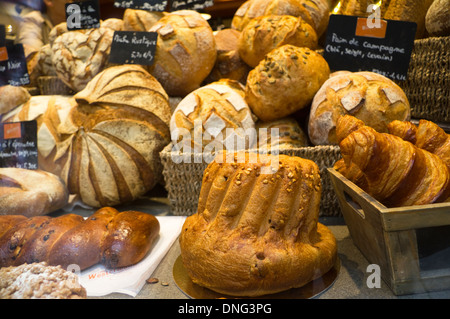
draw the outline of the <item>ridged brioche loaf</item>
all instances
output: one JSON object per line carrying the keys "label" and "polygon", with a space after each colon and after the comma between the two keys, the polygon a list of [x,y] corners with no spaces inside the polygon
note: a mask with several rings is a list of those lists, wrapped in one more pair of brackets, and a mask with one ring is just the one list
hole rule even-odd
{"label": "ridged brioche loaf", "polygon": [[269,15],[252,19],[242,31],[239,40],[239,53],[242,59],[251,67],[256,67],[260,61],[264,59],[265,55],[277,47],[287,44],[314,49],[317,47],[318,43],[317,35],[314,29],[300,17],[295,17],[287,15]]}
{"label": "ridged brioche loaf", "polygon": [[74,96],[77,103],[71,110],[66,120],[59,127],[59,132],[67,137],[58,144],[58,153],[56,158],[64,162],[61,175],[72,194],[78,194],[83,202],[93,207],[112,206],[133,200],[150,190],[162,177],[159,153],[170,141],[169,125],[170,115],[170,108],[167,95],[159,82],[142,67],[134,64],[107,68],[90,81],[86,88]]}
{"label": "ridged brioche loaf", "polygon": [[194,283],[220,293],[235,296],[260,296],[302,286],[314,279],[321,277],[333,267],[337,256],[336,240],[330,230],[325,226],[317,222],[318,218],[321,193],[321,184],[318,166],[314,162],[297,157],[265,155],[246,153],[226,153],[220,155],[210,164],[204,172],[197,213],[186,218],[180,236],[181,257],[188,274]]}
{"label": "ridged brioche loaf", "polygon": [[27,218],[18,215],[0,216],[0,267],[17,266],[24,263],[45,262],[50,265],[60,266],[65,269],[70,265],[77,265],[82,270],[99,263],[108,268],[118,268],[132,265],[140,261],[150,250],[159,233],[160,227],[158,219],[154,215],[136,211],[119,211],[110,207],[103,207],[86,219],[79,215],[73,214],[65,214],[58,217],[38,216]]}
{"label": "ridged brioche loaf", "polygon": [[215,64],[217,52],[216,51],[215,40],[212,29],[208,23],[198,12],[190,10],[182,10],[169,13],[163,17],[147,31],[158,33],[158,37],[156,51],[153,65],[148,68],[150,72],[162,85],[169,96],[179,96],[183,97],[199,87],[203,81],[208,76]]}

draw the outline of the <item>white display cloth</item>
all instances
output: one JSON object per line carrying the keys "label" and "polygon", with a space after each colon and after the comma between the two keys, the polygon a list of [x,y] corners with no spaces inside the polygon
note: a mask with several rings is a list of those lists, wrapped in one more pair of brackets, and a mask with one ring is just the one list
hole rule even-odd
{"label": "white display cloth", "polygon": [[111,293],[121,293],[136,297],[144,285],[147,280],[155,270],[179,235],[186,216],[156,216],[160,224],[160,232],[147,256],[137,264],[115,270],[107,269],[102,265],[98,264],[82,271],[79,275],[80,284],[86,288],[87,296],[104,296]]}

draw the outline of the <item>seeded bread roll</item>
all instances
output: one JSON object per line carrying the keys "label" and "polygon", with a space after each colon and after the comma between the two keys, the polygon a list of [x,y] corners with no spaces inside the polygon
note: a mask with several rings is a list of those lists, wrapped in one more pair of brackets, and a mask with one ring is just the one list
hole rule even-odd
{"label": "seeded bread roll", "polygon": [[311,142],[316,145],[337,144],[336,133],[336,125],[339,118],[347,114],[352,115],[377,131],[383,133],[387,132],[387,124],[394,120],[408,120],[410,117],[410,106],[407,97],[401,88],[391,80],[381,75],[371,72],[341,72],[338,74],[330,77],[322,86],[315,96],[311,105],[311,109],[308,124],[308,132]]}
{"label": "seeded bread roll", "polygon": [[320,55],[312,50],[291,45],[284,45],[271,51],[249,74],[246,87],[246,100],[253,112],[260,120],[267,121],[278,119],[289,115],[308,106],[316,93],[329,76],[330,70],[326,60]]}
{"label": "seeded bread roll", "polygon": [[166,15],[159,20],[149,31],[158,33],[158,37],[156,51],[153,65],[148,68],[150,72],[162,85],[169,96],[184,96],[198,88],[209,74],[214,66],[217,54],[213,31],[207,21],[197,12],[190,10],[179,10]]}
{"label": "seeded bread roll", "polygon": [[248,0],[240,6],[233,17],[231,27],[237,30],[242,31],[251,20],[258,17],[268,15],[289,15],[302,18],[313,27],[319,37],[323,34],[327,27],[329,18],[329,7],[326,0],[277,0],[273,1],[259,0]]}
{"label": "seeded bread roll", "polygon": [[264,59],[265,55],[275,48],[286,44],[313,49],[317,47],[318,41],[316,33],[312,26],[305,22],[302,18],[285,15],[270,15],[255,18],[250,21],[241,33],[239,40],[239,54],[244,61],[253,68],[257,66],[260,61]]}
{"label": "seeded bread roll", "polygon": [[291,117],[286,117],[284,118],[267,122],[259,121],[256,123],[256,127],[258,134],[258,148],[262,149],[281,148],[295,148],[308,146],[308,137],[295,119]]}

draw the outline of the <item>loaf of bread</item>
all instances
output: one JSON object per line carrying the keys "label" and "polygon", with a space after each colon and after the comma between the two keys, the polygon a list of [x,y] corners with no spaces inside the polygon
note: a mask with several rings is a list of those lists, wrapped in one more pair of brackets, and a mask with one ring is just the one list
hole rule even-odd
{"label": "loaf of bread", "polygon": [[246,88],[246,100],[252,111],[260,120],[267,121],[278,119],[292,114],[310,105],[311,101],[324,82],[328,79],[330,72],[328,64],[324,58],[313,50],[307,48],[290,45],[284,45],[269,52],[263,60],[249,73]]}
{"label": "loaf of bread", "polygon": [[198,12],[190,10],[180,10],[168,14],[163,17],[152,27],[148,31],[158,33],[158,38],[154,62],[149,68],[150,73],[160,82],[169,96],[179,96],[183,97],[194,90],[200,87],[202,83],[209,74],[214,66],[217,54],[214,36],[212,29],[209,24]]}
{"label": "loaf of bread", "polygon": [[430,36],[450,36],[450,0],[435,0],[431,5],[428,10],[425,19],[425,28]]}
{"label": "loaf of bread", "polygon": [[0,215],[21,215],[29,217],[45,215],[64,207],[67,203],[68,199],[68,192],[66,187],[59,177],[51,173],[40,170],[31,170],[13,167],[0,168]]}
{"label": "loaf of bread", "polygon": [[[430,204],[445,201],[450,193],[450,173],[445,163],[439,156],[418,147],[397,136],[387,133],[380,133],[368,126],[358,124],[348,131],[348,137],[341,136],[342,140],[339,144],[342,156],[342,161],[337,168],[345,176],[387,207],[395,207]],[[353,121],[343,121],[343,117],[339,120],[338,125],[346,125]],[[340,128],[338,130],[344,133],[345,129]],[[353,180],[356,176],[357,181]]]}
{"label": "loaf of bread", "polygon": [[260,121],[256,122],[256,127],[258,135],[258,149],[268,149],[285,148],[283,149],[292,148],[305,147],[309,145],[307,136],[296,120],[292,117],[287,117],[280,119],[266,122]]}
{"label": "loaf of bread", "polygon": [[326,0],[277,0],[273,1],[259,0],[248,0],[241,5],[234,14],[231,24],[231,28],[242,31],[251,20],[258,17],[268,15],[288,15],[296,17],[300,17],[307,23],[313,27],[319,37],[323,34],[327,27],[329,18],[329,7]]}
{"label": "loaf of bread", "polygon": [[114,30],[107,27],[68,31],[56,37],[52,45],[52,62],[59,78],[69,87],[76,92],[81,91],[92,78],[104,69],[108,62],[109,56]]}
{"label": "loaf of bread", "polygon": [[244,98],[244,86],[237,81],[229,80],[222,80],[207,85],[195,90],[185,97],[178,105],[172,115],[170,125],[172,142],[179,147],[183,147],[184,151],[207,152],[212,152],[226,148],[237,149],[245,149],[253,146],[256,141],[255,123],[250,110]]}
{"label": "loaf of bread", "polygon": [[296,17],[288,15],[268,15],[255,18],[250,21],[242,31],[239,40],[239,53],[243,61],[253,68],[257,66],[260,61],[272,50],[283,45],[289,44],[300,47],[306,47],[315,50],[318,44],[317,34],[312,26],[307,23],[300,17]]}
{"label": "loaf of bread", "polygon": [[123,16],[123,27],[124,31],[147,31],[166,14],[163,12],[150,11],[144,10],[133,9],[127,8],[129,9],[125,9]]}
{"label": "loaf of bread", "polygon": [[19,106],[24,103],[28,101],[31,97],[30,93],[23,87],[10,85],[0,86],[0,116],[5,114]]}
{"label": "loaf of bread", "polygon": [[60,175],[63,164],[60,160],[56,158],[57,152],[57,145],[62,141],[63,137],[58,130],[59,125],[64,122],[71,108],[76,107],[76,102],[71,96],[49,95],[39,95],[30,97],[29,101],[21,105],[13,114],[5,116],[4,121],[12,122],[31,121],[35,120],[37,123],[37,137],[38,159],[38,165],[39,169],[50,172],[56,175]]}
{"label": "loaf of bread", "polygon": [[85,299],[87,295],[86,289],[80,285],[77,274],[63,269],[59,266],[49,266],[44,262],[39,263],[23,264],[19,266],[13,266],[0,268],[0,299]]}
{"label": "loaf of bread", "polygon": [[337,255],[336,241],[330,230],[322,224],[317,222],[318,218],[321,192],[321,182],[318,166],[312,161],[297,157],[266,155],[251,153],[226,153],[220,155],[210,163],[204,172],[197,213],[188,217],[183,225],[180,237],[181,258],[188,274],[194,283],[220,293],[235,296],[262,296],[302,286],[328,272],[334,265]]}
{"label": "loaf of bread", "polygon": [[217,54],[217,56],[215,64],[211,72],[205,80],[205,84],[218,81],[224,79],[236,80],[245,85],[249,71],[251,70],[251,67],[243,61],[239,54],[239,39],[241,32],[231,28],[227,28],[214,32]]}
{"label": "loaf of bread", "polygon": [[410,116],[410,105],[407,97],[403,90],[395,83],[391,80],[383,76],[373,72],[341,72],[330,77],[320,88],[317,92],[312,101],[308,124],[308,134],[311,142],[315,145],[337,144],[336,137],[336,124],[339,117],[346,114],[350,114],[361,120],[367,125],[373,128],[379,132],[387,132],[387,124],[394,120],[409,120]]}
{"label": "loaf of bread", "polygon": [[93,207],[112,206],[134,200],[154,187],[162,179],[162,167],[160,162],[159,153],[170,141],[169,123],[171,112],[167,95],[159,82],[142,67],[137,65],[124,65],[107,68],[91,80],[83,91],[77,93],[74,97],[77,105],[71,109],[67,118],[58,128],[59,132],[64,138],[58,145],[58,152],[55,159],[63,163],[61,176],[72,194],[78,194],[84,203]]}
{"label": "loaf of bread", "polygon": [[64,269],[71,265],[77,265],[82,270],[100,263],[108,268],[119,268],[129,266],[137,263],[148,254],[159,233],[160,227],[158,219],[154,215],[136,211],[124,211],[120,212],[110,207],[103,207],[86,219],[79,215],[73,214],[65,214],[57,217],[39,216],[28,218],[17,218],[17,216],[0,216],[0,227],[2,231],[0,238],[0,267],[17,266],[25,263],[42,262],[55,266],[59,265]]}

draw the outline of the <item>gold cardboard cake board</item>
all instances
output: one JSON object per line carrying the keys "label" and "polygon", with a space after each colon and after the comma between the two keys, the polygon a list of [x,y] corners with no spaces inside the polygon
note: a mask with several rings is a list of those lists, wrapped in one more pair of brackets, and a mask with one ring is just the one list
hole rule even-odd
{"label": "gold cardboard cake board", "polygon": [[[340,270],[340,261],[338,257],[334,266],[323,276],[313,281],[302,287],[290,289],[279,293],[261,296],[256,297],[259,299],[307,299],[316,297],[331,287],[337,278]],[[184,294],[190,298],[195,299],[246,299],[251,297],[238,297],[225,295],[200,286],[192,282],[182,262],[181,255],[176,260],[173,267],[173,274],[174,280],[177,286]]]}

